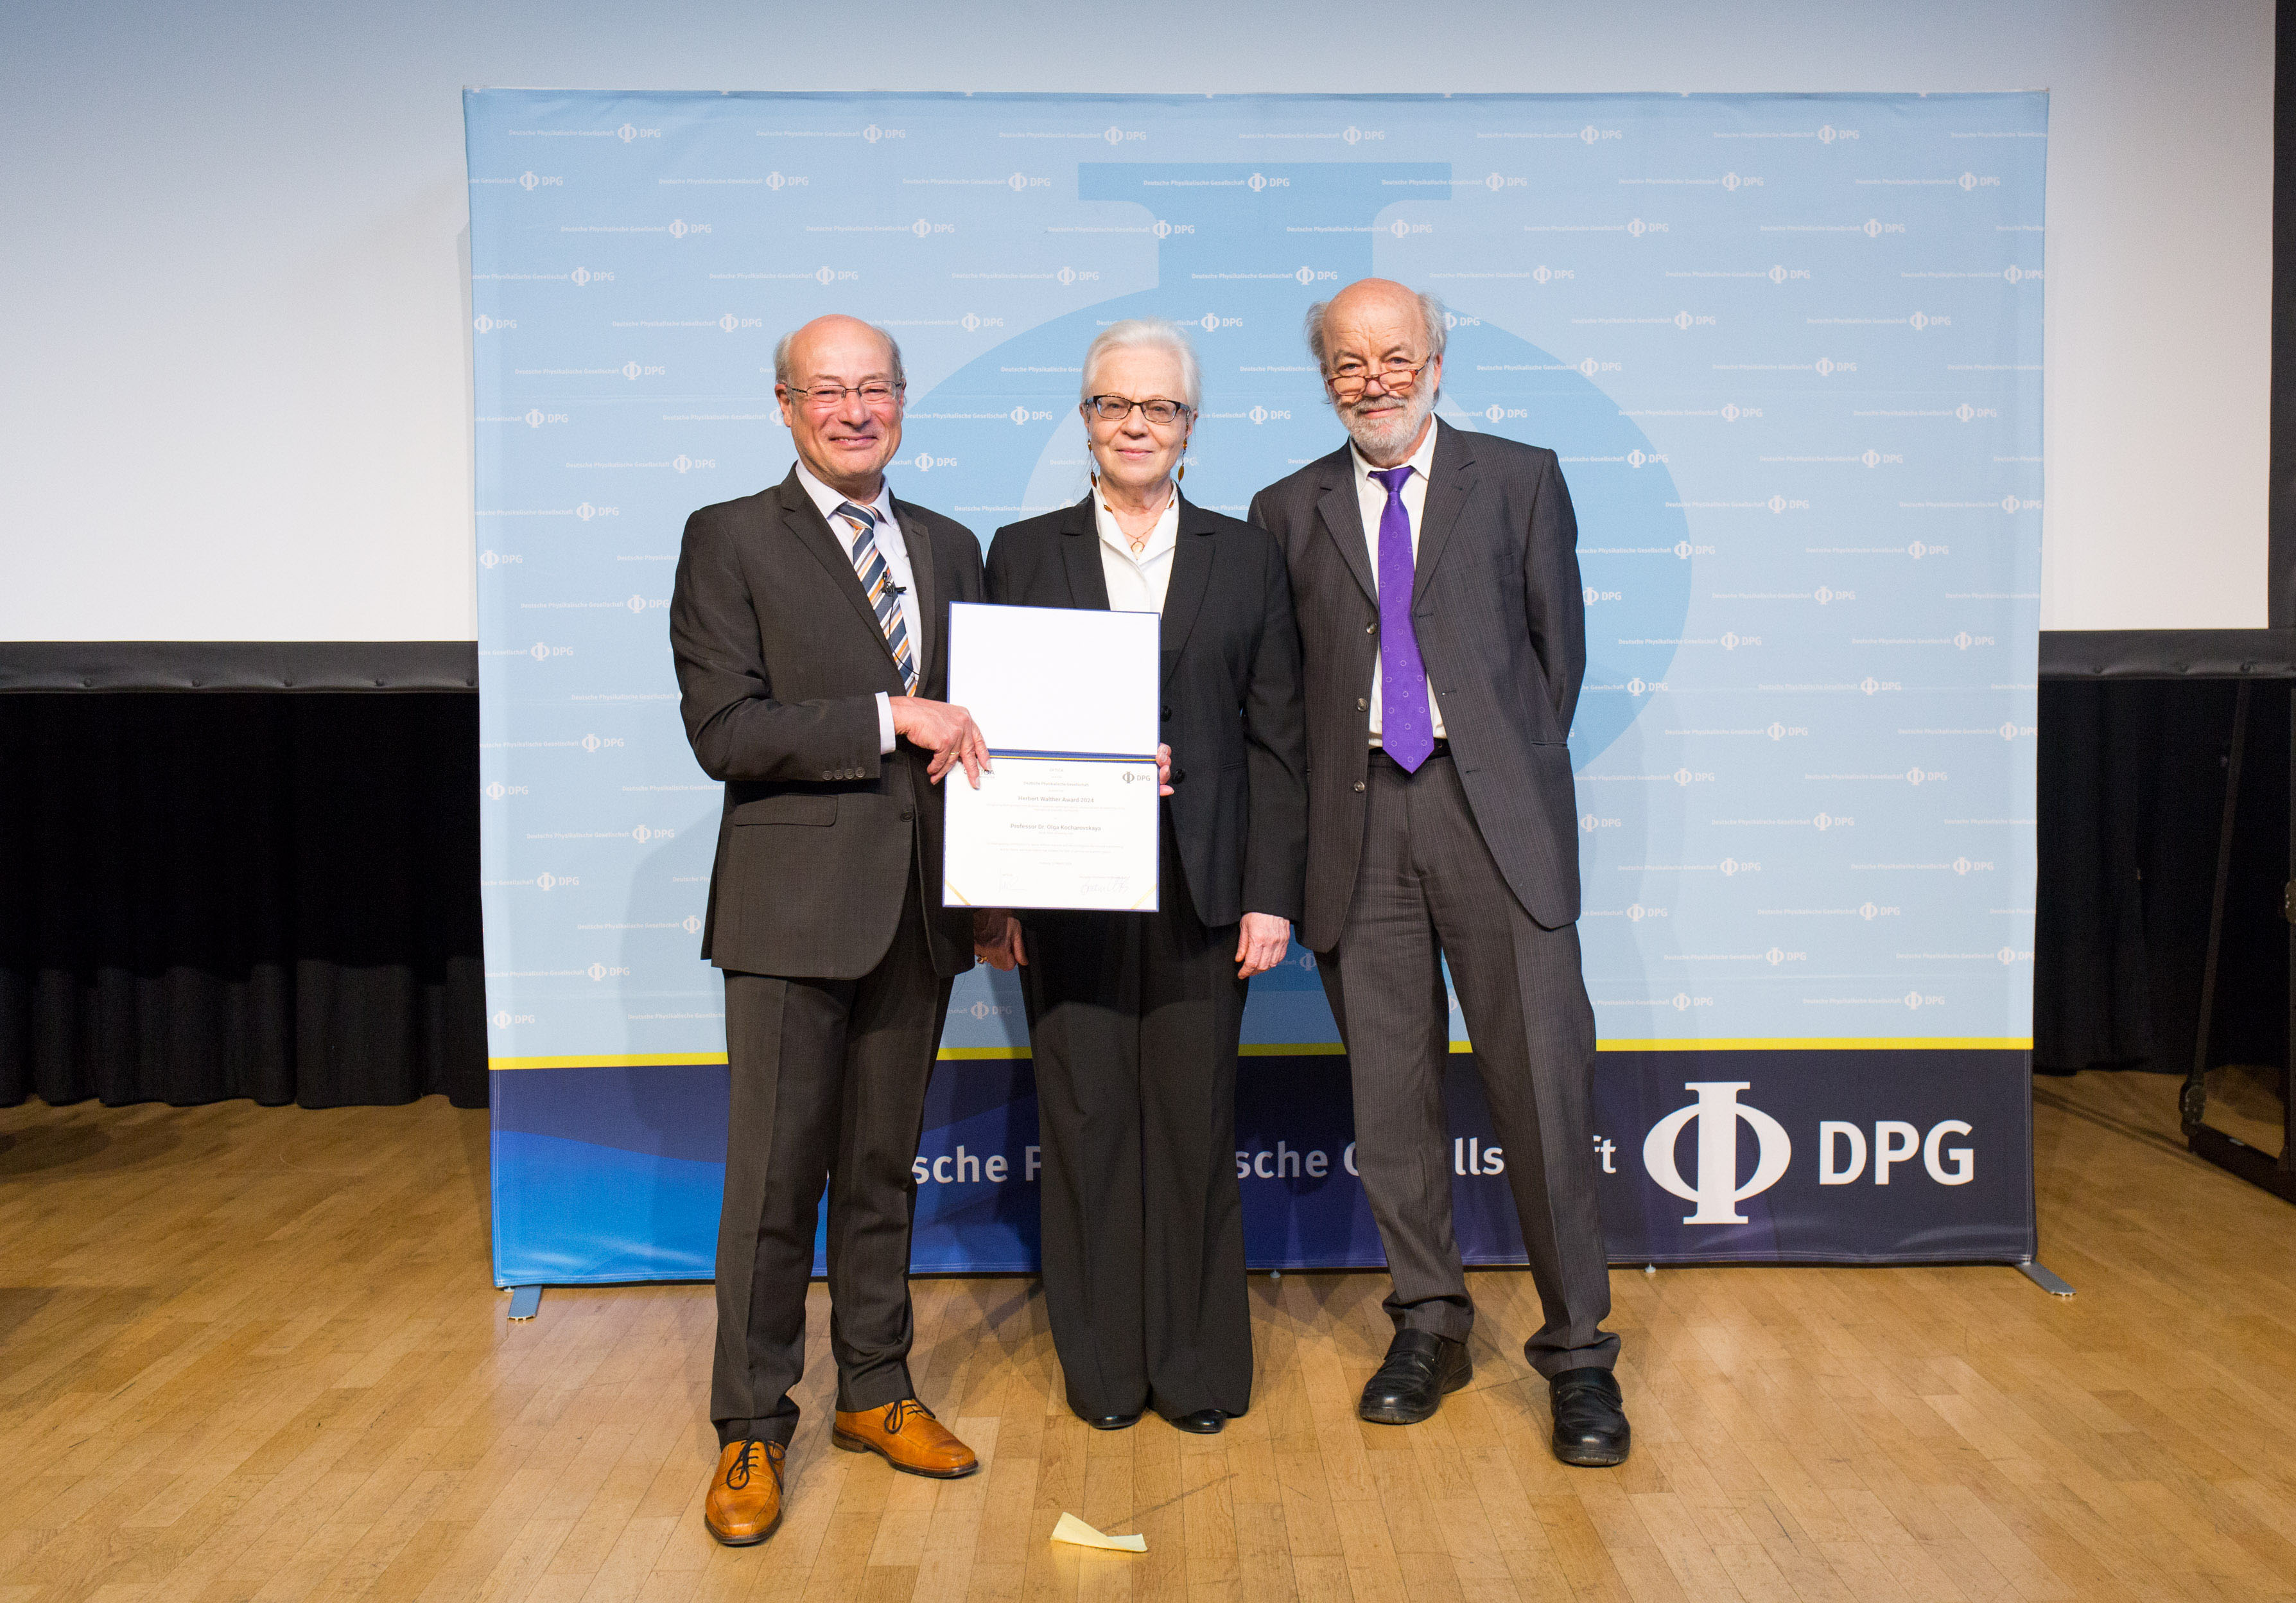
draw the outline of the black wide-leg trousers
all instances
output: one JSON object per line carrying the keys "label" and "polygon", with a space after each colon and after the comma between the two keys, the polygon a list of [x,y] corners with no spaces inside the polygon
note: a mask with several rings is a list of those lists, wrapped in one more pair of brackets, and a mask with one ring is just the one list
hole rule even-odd
{"label": "black wide-leg trousers", "polygon": [[1236,977],[1237,925],[1209,928],[1197,920],[1179,865],[1167,808],[1158,913],[1041,913],[1029,916],[1023,978],[1039,1107],[1043,1284],[1070,1408],[1086,1418],[1156,1410],[1168,1418],[1210,1407],[1238,1416],[1249,1408],[1253,1365],[1241,1203],[1233,1148],[1237,1049],[1247,984]]}
{"label": "black wide-leg trousers", "polygon": [[856,980],[790,978],[729,972],[725,976],[731,1100],[726,1172],[717,1255],[718,1330],[710,1407],[722,1444],[753,1437],[788,1443],[800,1414],[789,1393],[803,1375],[807,1295],[822,1196],[828,1192],[827,1278],[832,1306],[831,1348],[838,1367],[837,1409],[857,1412],[914,1395],[906,1361],[914,1334],[908,1281],[915,1187],[912,1168],[952,982],[933,973],[914,871],[894,941],[874,970]]}

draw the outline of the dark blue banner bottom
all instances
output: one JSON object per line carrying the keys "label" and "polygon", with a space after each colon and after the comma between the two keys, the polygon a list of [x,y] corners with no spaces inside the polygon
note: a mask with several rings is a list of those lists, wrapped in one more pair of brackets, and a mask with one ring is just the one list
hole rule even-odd
{"label": "dark blue banner bottom", "polygon": [[[1594,1154],[1608,1251],[1613,1263],[2016,1262],[2034,1254],[2030,1054],[2017,1049],[1740,1050],[1603,1052],[1596,1060]],[[492,1074],[492,1180],[497,1285],[711,1278],[726,1133],[727,1070],[722,1065],[516,1070]],[[1369,1207],[1356,1177],[1347,1059],[1335,1056],[1246,1057],[1239,1080],[1236,1155],[1252,1268],[1374,1268],[1384,1259]],[[1037,1111],[1027,1060],[945,1060],[931,1083],[918,1161],[914,1268],[920,1273],[1034,1271],[1037,1260]],[[1504,1149],[1495,1143],[1472,1057],[1455,1055],[1448,1085],[1456,1237],[1470,1263],[1523,1262]]]}

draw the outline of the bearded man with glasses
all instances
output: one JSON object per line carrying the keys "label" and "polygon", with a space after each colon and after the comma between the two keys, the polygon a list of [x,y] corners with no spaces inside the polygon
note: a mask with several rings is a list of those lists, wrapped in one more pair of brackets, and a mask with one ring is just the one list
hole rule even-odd
{"label": "bearded man with glasses", "polygon": [[1364,1420],[1401,1426],[1431,1418],[1444,1394],[1468,1384],[1473,1310],[1452,1226],[1450,1145],[1442,1096],[1449,1037],[1443,966],[1447,961],[1498,1139],[1545,1320],[1524,1351],[1550,1389],[1553,1451],[1570,1465],[1616,1466],[1628,1455],[1630,1434],[1614,1372],[1620,1339],[1601,1328],[1611,1306],[1588,1114],[1595,1040],[1575,927],[1579,910],[1574,781],[1566,742],[1587,660],[1574,514],[1555,453],[1437,421],[1447,325],[1440,302],[1388,280],[1365,279],[1308,310],[1306,337],[1349,443],[1259,492],[1249,514],[1283,545],[1298,612],[1307,705],[1309,862],[1300,941],[1312,949],[1349,1058],[1359,1174],[1387,1250],[1393,1342],[1358,1404]]}
{"label": "bearded man with glasses", "polygon": [[784,1459],[795,1434],[818,1204],[826,1187],[830,1345],[838,1370],[832,1443],[922,1476],[972,1475],[976,1457],[917,1400],[906,1363],[914,1330],[908,1285],[915,1147],[954,976],[973,965],[971,912],[942,908],[942,805],[932,787],[958,766],[973,784],[988,754],[980,728],[946,697],[948,605],[983,597],[980,547],[963,525],[891,496],[882,473],[901,441],[903,370],[892,337],[850,316],[823,316],[783,338],[775,351],[775,390],[798,460],[779,485],[693,513],[686,523],[668,621],[686,731],[700,767],[726,788],[701,954],[723,970],[732,1103],[716,1277],[718,1332],[710,1403],[722,1452],[703,1510],[711,1534],[731,1546],[764,1541],[781,1519]]}

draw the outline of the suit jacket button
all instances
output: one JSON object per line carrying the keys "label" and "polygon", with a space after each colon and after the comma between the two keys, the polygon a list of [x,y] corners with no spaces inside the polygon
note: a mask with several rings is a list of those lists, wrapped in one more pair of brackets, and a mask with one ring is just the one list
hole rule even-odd
{"label": "suit jacket button", "polygon": [[913,820],[914,817],[914,810],[908,809],[902,809],[898,815],[899,820],[905,822]]}
{"label": "suit jacket button", "polygon": [[1168,705],[1164,705],[1160,711],[1160,715],[1163,719],[1168,720],[1173,717],[1172,711]]}
{"label": "suit jacket button", "polygon": [[1365,781],[1357,781],[1354,783],[1353,789],[1356,793],[1362,793],[1366,789]]}
{"label": "suit jacket button", "polygon": [[1359,697],[1357,703],[1357,711],[1368,711],[1368,699]]}
{"label": "suit jacket button", "polygon": [[1366,634],[1373,634],[1376,633],[1377,624],[1375,621],[1366,625]]}

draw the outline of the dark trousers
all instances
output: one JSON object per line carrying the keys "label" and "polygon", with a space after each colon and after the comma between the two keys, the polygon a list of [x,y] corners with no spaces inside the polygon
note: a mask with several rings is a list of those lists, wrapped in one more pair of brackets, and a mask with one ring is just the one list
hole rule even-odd
{"label": "dark trousers", "polygon": [[1197,920],[1180,868],[1166,810],[1159,912],[1152,914],[1037,914],[1030,917],[1024,982],[1039,1107],[1043,1286],[1070,1408],[1086,1418],[1132,1413],[1150,1406],[1168,1418],[1214,1407],[1239,1416],[1249,1407],[1253,1366],[1240,1194],[1234,1156],[1235,1065],[1246,984],[1235,977],[1238,925],[1208,928]]}
{"label": "dark trousers", "polygon": [[859,1412],[914,1394],[906,1362],[914,1335],[908,1278],[915,1186],[911,1169],[952,983],[932,971],[914,874],[892,945],[873,971],[857,980],[786,978],[729,972],[725,975],[731,1100],[727,1163],[717,1257],[718,1331],[710,1405],[722,1444],[750,1437],[789,1443],[800,1412],[788,1393],[803,1375],[807,1297],[822,1193],[828,1191],[827,1271],[840,1410]]}
{"label": "dark trousers", "polygon": [[1358,1170],[1384,1244],[1394,1287],[1385,1303],[1394,1324],[1466,1340],[1474,1317],[1452,1227],[1451,1149],[1442,1090],[1448,1054],[1447,1002],[1441,965],[1447,958],[1505,1163],[1545,1321],[1524,1350],[1540,1374],[1614,1365],[1620,1340],[1599,1328],[1611,1311],[1606,1255],[1597,1210],[1589,1106],[1595,1039],[1575,927],[1541,928],[1512,895],[1476,826],[1451,757],[1439,753],[1410,775],[1377,752],[1369,766],[1365,841],[1351,907],[1339,945],[1317,965],[1350,1059]]}

